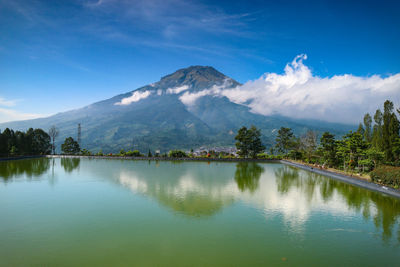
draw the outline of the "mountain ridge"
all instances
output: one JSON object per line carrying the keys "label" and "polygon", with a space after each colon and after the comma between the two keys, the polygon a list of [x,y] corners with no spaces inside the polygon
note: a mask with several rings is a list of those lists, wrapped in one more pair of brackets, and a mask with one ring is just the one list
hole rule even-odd
{"label": "mountain ridge", "polygon": [[261,129],[263,142],[269,146],[273,144],[275,137],[275,131],[282,126],[292,128],[297,135],[304,133],[307,129],[313,129],[319,132],[330,131],[339,135],[355,127],[348,125],[331,123],[327,122],[323,125],[315,121],[298,120],[277,115],[268,116],[252,113],[250,109],[246,106],[231,102],[227,97],[207,94],[213,87],[220,90],[231,89],[241,84],[210,66],[201,66],[198,65],[180,69],[168,75],[163,76],[159,81],[113,97],[87,105],[81,108],[59,113],[45,118],[4,123],[0,123],[0,129],[11,128],[15,130],[25,130],[31,127],[47,130],[53,125],[60,129],[60,135],[57,141],[58,146],[67,136],[77,137],[77,123],[82,125],[82,140],[81,147],[94,151],[103,150],[103,152],[116,152],[122,149],[139,149],[143,151],[159,149],[164,152],[173,149],[188,149],[203,146],[234,146],[234,134],[240,127],[254,125]]}

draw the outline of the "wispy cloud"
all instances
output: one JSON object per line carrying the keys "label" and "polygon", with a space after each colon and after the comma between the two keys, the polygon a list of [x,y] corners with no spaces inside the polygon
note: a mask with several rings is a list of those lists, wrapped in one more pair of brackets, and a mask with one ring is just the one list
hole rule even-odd
{"label": "wispy cloud", "polygon": [[155,48],[195,51],[205,54],[217,55],[226,57],[243,53],[245,57],[261,58],[257,55],[239,48],[233,51],[226,45],[220,46],[212,45],[202,42],[200,46],[195,38],[203,39],[204,35],[213,36],[218,39],[222,36],[231,36],[235,38],[251,38],[255,37],[250,29],[249,22],[254,20],[254,14],[250,13],[230,14],[218,8],[201,4],[201,2],[177,0],[140,0],[136,1],[116,0],[101,0],[84,2],[83,6],[87,8],[89,13],[96,18],[90,23],[82,26],[82,31],[100,38],[128,44],[135,46],[145,46]]}
{"label": "wispy cloud", "polygon": [[232,102],[248,106],[252,112],[265,115],[279,114],[295,118],[319,119],[333,122],[358,123],[366,112],[373,113],[387,99],[393,100],[398,107],[400,103],[400,74],[383,77],[376,75],[365,77],[361,77],[348,74],[322,78],[314,75],[310,69],[302,61],[307,59],[307,55],[299,55],[290,63],[286,65],[283,74],[267,73],[258,79],[232,89],[212,88],[191,94],[186,92],[180,99],[186,105],[193,105],[198,98],[207,95],[226,97]]}
{"label": "wispy cloud", "polygon": [[3,108],[0,107],[0,123],[14,121],[25,120],[38,118],[43,117],[47,116],[46,115],[38,114],[27,113],[21,112],[18,111],[13,109]]}
{"label": "wispy cloud", "polygon": [[19,100],[8,100],[1,97],[0,98],[0,106],[4,106],[9,107],[15,106],[18,101]]}
{"label": "wispy cloud", "polygon": [[97,12],[104,16],[107,15],[114,17],[115,15],[136,27],[140,25],[144,28],[152,28],[155,26],[162,33],[168,35],[172,32],[182,32],[188,30],[193,30],[209,32],[233,34],[235,35],[248,34],[246,30],[246,20],[251,18],[252,14],[248,13],[234,14],[229,14],[217,8],[204,5],[198,2],[178,0],[139,0],[135,1],[119,0],[99,0],[97,1],[84,2],[84,6],[90,8],[93,12]]}
{"label": "wispy cloud", "polygon": [[42,117],[46,116],[45,115],[28,113],[21,112],[15,109],[15,106],[16,106],[18,102],[23,101],[19,99],[17,100],[11,100],[0,97],[0,123],[5,122],[21,120],[32,119]]}

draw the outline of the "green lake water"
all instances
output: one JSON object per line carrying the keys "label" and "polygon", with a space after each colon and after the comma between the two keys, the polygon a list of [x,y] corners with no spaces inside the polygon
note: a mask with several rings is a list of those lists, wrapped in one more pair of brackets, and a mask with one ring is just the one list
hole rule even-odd
{"label": "green lake water", "polygon": [[36,159],[0,162],[0,266],[400,266],[400,200],[340,182],[302,170],[280,164],[250,163],[140,161],[109,159],[42,158]]}

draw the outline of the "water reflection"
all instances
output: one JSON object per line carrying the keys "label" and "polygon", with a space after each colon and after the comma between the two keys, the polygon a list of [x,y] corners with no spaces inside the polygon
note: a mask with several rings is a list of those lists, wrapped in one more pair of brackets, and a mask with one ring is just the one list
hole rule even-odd
{"label": "water reflection", "polygon": [[267,219],[278,212],[282,214],[285,225],[289,226],[292,233],[301,233],[305,231],[304,227],[307,221],[312,220],[311,215],[317,213],[325,213],[339,218],[352,217],[359,213],[367,220],[373,220],[377,229],[381,234],[383,240],[389,240],[398,226],[400,218],[400,200],[333,180],[319,175],[294,168],[278,164],[267,166],[262,164],[241,162],[235,165],[214,163],[207,165],[200,163],[188,163],[176,165],[175,163],[162,162],[157,168],[144,168],[138,167],[127,170],[121,167],[122,171],[118,174],[117,181],[135,193],[139,193],[155,199],[164,206],[178,213],[194,217],[207,217],[215,215],[234,203],[239,202],[244,202],[263,210]]}
{"label": "water reflection", "polygon": [[18,177],[24,175],[30,178],[35,178],[39,177],[49,170],[50,166],[50,159],[46,158],[37,158],[35,159],[17,160],[0,162],[0,177],[6,181],[14,177]]}
{"label": "water reflection", "polygon": [[235,180],[239,189],[239,190],[243,192],[247,190],[251,192],[252,193],[257,190],[257,189],[259,185],[259,180],[261,175],[264,170],[260,165],[254,162],[241,162],[236,165],[235,178]]}
{"label": "water reflection", "polygon": [[[227,206],[234,202],[234,193],[225,194],[237,188],[230,177],[225,175],[226,168],[219,169],[210,168],[200,171],[202,164],[181,164],[177,165],[173,162],[168,163],[164,162],[162,164],[157,163],[155,168],[150,169],[138,168],[134,170],[126,170],[122,171],[117,178],[117,182],[128,188],[133,192],[143,194],[149,197],[156,199],[159,203],[175,212],[188,216],[195,217],[208,217],[217,213]],[[162,168],[156,167],[161,165]]]}
{"label": "water reflection", "polygon": [[[242,203],[255,208],[266,220],[280,218],[285,226],[289,228],[291,233],[305,233],[307,222],[312,222],[317,220],[315,216],[340,218],[363,218],[368,222],[373,222],[382,239],[386,241],[397,235],[400,243],[400,200],[330,179],[316,174],[279,164],[236,163],[221,163],[187,162],[179,164],[163,161],[157,162],[117,160],[66,158],[56,159],[40,158],[27,160],[0,162],[0,177],[6,181],[11,178],[20,176],[39,177],[47,172],[54,177],[58,175],[58,180],[63,179],[63,173],[70,173],[79,168],[79,176],[77,172],[73,174],[82,179],[92,179],[97,182],[104,182],[122,185],[135,194],[144,196],[155,201],[165,208],[175,213],[193,218],[209,218],[218,214],[229,207],[240,208]],[[48,171],[51,166],[53,171]]]}
{"label": "water reflection", "polygon": [[63,157],[62,159],[61,157],[61,167],[62,165],[65,171],[66,172],[70,173],[74,170],[78,168],[80,164],[80,158],[67,158]]}
{"label": "water reflection", "polygon": [[399,225],[400,215],[400,202],[398,199],[381,194],[327,178],[311,172],[300,171],[292,167],[285,166],[275,171],[277,189],[280,194],[286,195],[291,191],[302,192],[303,197],[309,201],[313,201],[320,196],[326,205],[332,205],[333,201],[339,201],[345,204],[347,208],[361,214],[367,220],[372,219],[377,229],[382,229],[382,239],[386,241],[392,237],[394,228],[397,227],[398,229],[397,237],[400,243],[400,229]]}

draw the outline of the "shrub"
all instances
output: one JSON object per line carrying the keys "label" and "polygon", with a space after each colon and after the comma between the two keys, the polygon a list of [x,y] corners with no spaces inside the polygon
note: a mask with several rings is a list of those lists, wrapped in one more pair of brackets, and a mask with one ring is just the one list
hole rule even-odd
{"label": "shrub", "polygon": [[262,159],[277,160],[281,160],[283,158],[282,155],[270,155],[272,154],[260,153],[262,154],[258,154],[257,157],[257,158]]}
{"label": "shrub", "polygon": [[144,156],[137,150],[135,150],[133,151],[130,150],[124,154],[127,156],[134,157],[139,157]]}
{"label": "shrub", "polygon": [[397,189],[400,185],[400,167],[386,166],[380,166],[370,173],[371,178],[373,182],[379,183],[391,186]]}
{"label": "shrub", "polygon": [[187,156],[187,155],[184,151],[178,150],[171,150],[168,154],[169,157],[178,158],[188,157]]}
{"label": "shrub", "polygon": [[89,150],[85,149],[81,150],[81,155],[87,156],[91,156],[92,154]]}

